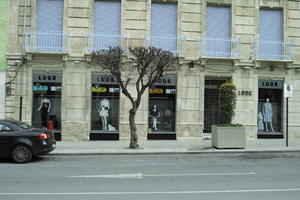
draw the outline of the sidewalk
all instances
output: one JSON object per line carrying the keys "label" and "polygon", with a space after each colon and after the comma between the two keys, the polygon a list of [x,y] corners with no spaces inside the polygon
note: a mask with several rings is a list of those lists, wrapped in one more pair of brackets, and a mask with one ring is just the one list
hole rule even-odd
{"label": "sidewalk", "polygon": [[169,154],[184,153],[188,154],[197,153],[217,153],[234,152],[238,153],[243,152],[283,152],[300,151],[300,139],[289,139],[289,145],[290,146],[286,147],[286,139],[248,139],[246,142],[246,149],[216,149],[211,146],[211,140],[195,139],[188,140],[139,140],[140,149],[129,149],[129,140],[113,141],[90,141],[72,142],[68,142],[62,141],[57,143],[56,149],[49,155],[75,155],[104,154]]}

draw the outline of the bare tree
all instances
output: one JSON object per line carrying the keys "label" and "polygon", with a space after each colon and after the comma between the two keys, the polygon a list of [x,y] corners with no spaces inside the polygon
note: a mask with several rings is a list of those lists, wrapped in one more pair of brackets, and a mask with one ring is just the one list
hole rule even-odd
{"label": "bare tree", "polygon": [[[171,52],[152,47],[147,48],[143,47],[137,47],[129,48],[128,57],[123,56],[124,52],[120,47],[110,47],[109,49],[96,52],[94,52],[92,58],[95,63],[103,69],[109,71],[118,80],[122,93],[130,100],[132,107],[129,112],[130,138],[130,143],[129,148],[139,148],[137,130],[135,119],[136,114],[141,102],[142,96],[148,87],[150,87],[160,78],[170,72],[174,74],[176,70],[176,65],[178,62],[178,57],[172,54]],[[134,94],[128,90],[128,85],[135,85],[136,93]]]}

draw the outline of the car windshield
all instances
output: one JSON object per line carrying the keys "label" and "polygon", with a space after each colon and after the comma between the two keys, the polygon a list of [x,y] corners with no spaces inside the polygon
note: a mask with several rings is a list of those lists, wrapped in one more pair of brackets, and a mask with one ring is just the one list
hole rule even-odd
{"label": "car windshield", "polygon": [[30,129],[33,128],[29,125],[25,123],[17,121],[14,121],[13,123],[18,126],[22,128],[23,129]]}

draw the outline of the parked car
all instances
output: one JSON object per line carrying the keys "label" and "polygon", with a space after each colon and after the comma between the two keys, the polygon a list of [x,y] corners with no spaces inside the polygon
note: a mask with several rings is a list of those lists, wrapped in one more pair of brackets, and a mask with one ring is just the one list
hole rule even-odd
{"label": "parked car", "polygon": [[38,129],[31,126],[25,123],[19,121],[11,120],[0,120],[0,157],[11,157],[12,160],[17,163],[25,163],[31,161],[32,157],[46,154],[54,150],[56,146],[56,142],[51,131],[44,129]]}

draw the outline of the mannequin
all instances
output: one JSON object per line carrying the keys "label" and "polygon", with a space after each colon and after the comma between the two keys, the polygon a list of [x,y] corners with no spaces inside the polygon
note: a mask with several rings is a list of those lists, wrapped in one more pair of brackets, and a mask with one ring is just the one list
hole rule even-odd
{"label": "mannequin", "polygon": [[269,124],[271,131],[274,132],[274,130],[272,124],[272,106],[270,102],[269,103],[269,98],[267,98],[266,101],[267,102],[263,104],[262,111],[263,117],[263,121],[265,124],[265,129],[267,133],[268,131],[268,124]]}
{"label": "mannequin", "polygon": [[261,132],[264,130],[263,118],[263,114],[260,112],[259,111],[258,118],[258,131]]}
{"label": "mannequin", "polygon": [[42,125],[44,129],[47,129],[48,113],[49,113],[51,108],[51,104],[50,100],[45,97],[43,97],[41,101],[40,108],[39,106],[38,111],[41,111],[41,117]]}
{"label": "mannequin", "polygon": [[100,105],[98,111],[100,119],[101,117],[102,126],[102,130],[108,130],[107,123],[108,114],[110,107],[109,102],[110,101],[105,98],[101,100],[100,101]]}
{"label": "mannequin", "polygon": [[151,111],[151,115],[149,116],[152,116],[152,128],[155,130],[157,130],[157,118],[161,117],[160,116],[160,113],[157,109],[157,107],[158,106],[154,105],[152,110]]}

